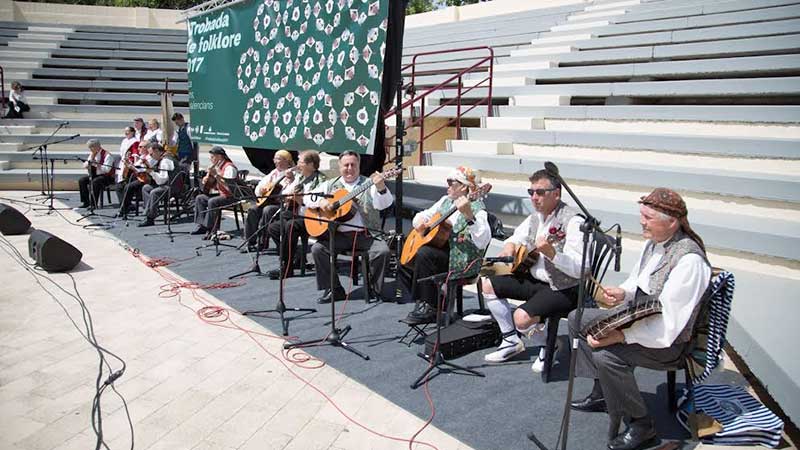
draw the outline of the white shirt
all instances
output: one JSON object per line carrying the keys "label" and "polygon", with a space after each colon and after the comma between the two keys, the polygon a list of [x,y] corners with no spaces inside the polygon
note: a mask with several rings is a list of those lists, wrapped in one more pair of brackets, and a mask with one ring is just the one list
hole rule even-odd
{"label": "white shirt", "polygon": [[[257,195],[262,195],[264,189],[270,184],[275,182],[279,179],[284,175],[285,175],[288,169],[280,171],[276,168],[268,174],[263,177],[262,178],[257,185],[255,191]],[[281,182],[281,186],[283,186],[282,191],[286,191],[286,187],[291,183],[286,177]],[[274,194],[278,192],[273,192]]]}
{"label": "white shirt", "polygon": [[[632,326],[622,331],[628,344],[640,344],[649,348],[666,348],[671,346],[688,322],[695,308],[710,282],[711,270],[709,266],[701,256],[692,253],[682,256],[670,273],[659,296],[662,306],[662,313],[636,321]],[[644,266],[640,271],[640,262],[648,241],[640,253],[636,263],[625,282],[619,286],[625,291],[625,301],[633,300],[637,287],[648,294],[652,292],[649,285],[650,277],[665,254],[664,246],[660,243],[656,243],[652,254],[648,260],[644,262]]]}
{"label": "white shirt", "polygon": [[173,161],[169,158],[163,157],[160,161],[158,165],[158,170],[151,173],[152,177],[156,184],[160,186],[166,184],[169,180],[169,173],[167,172],[174,170],[175,167]]}
{"label": "white shirt", "polygon": [[228,163],[228,164],[225,169],[222,173],[223,178],[231,180],[236,178],[238,174],[238,170],[232,163]]}
{"label": "white shirt", "polygon": [[[579,278],[582,261],[582,251],[583,247],[582,236],[580,229],[583,219],[576,215],[567,224],[565,230],[566,234],[564,247],[562,252],[556,252],[554,257],[551,261],[560,271],[574,278]],[[540,213],[536,212],[539,222],[534,242],[528,242],[528,238],[531,216],[527,217],[515,230],[512,236],[504,241],[504,244],[511,243],[518,245],[525,245],[531,248],[539,237],[549,235],[549,229],[554,223],[554,214],[550,214],[545,220]],[[538,280],[549,283],[550,279],[545,267],[545,260],[547,256],[542,254],[530,271],[533,277]]]}
{"label": "white shirt", "polygon": [[119,150],[120,159],[116,174],[116,182],[118,183],[122,181],[123,172],[125,155],[128,150],[135,142],[139,142],[139,139],[134,136],[130,138],[124,138],[121,142]]}
{"label": "white shirt", "polygon": [[[394,200],[393,196],[387,186],[385,194],[379,194],[375,184],[368,189],[371,196],[373,207],[379,211],[387,208],[391,206]],[[346,225],[351,225],[357,227],[364,227],[364,222],[360,212],[356,207],[356,212],[353,218],[342,225],[337,230],[341,232],[364,231],[360,228],[354,228]],[[358,185],[358,177],[355,183],[350,184],[345,181],[343,177],[337,177],[336,179],[326,181],[311,192],[318,193],[325,193],[332,182],[337,179],[341,181],[341,183],[348,192],[352,192]],[[303,203],[308,207],[317,208],[323,200],[327,200],[322,197],[306,196]],[[363,182],[369,182],[369,178]]]}
{"label": "white shirt", "polygon": [[[467,225],[473,243],[480,249],[485,249],[489,244],[491,240],[491,230],[488,221],[488,213],[484,210],[473,212],[474,218],[474,225]],[[426,223],[438,212],[442,204],[448,197],[445,195],[429,208],[416,214],[412,221],[413,226],[416,227]],[[451,225],[455,225],[462,215],[460,211],[456,210],[447,220]]]}
{"label": "white shirt", "polygon": [[[171,139],[171,144],[173,145],[177,145],[178,141],[178,130],[181,128],[176,125],[175,126],[175,131]],[[185,124],[187,136],[191,139],[191,127],[190,127],[188,122]]]}
{"label": "white shirt", "polygon": [[83,166],[88,169],[90,166],[89,160],[99,164],[96,167],[96,171],[97,175],[103,175],[108,173],[112,170],[113,166],[112,165],[113,161],[112,156],[109,152],[105,151],[105,158],[101,160],[102,151],[98,151],[92,159],[91,153],[88,161],[84,162]]}
{"label": "white shirt", "polygon": [[163,144],[163,130],[159,128],[155,130],[148,129],[144,136],[142,140],[144,142],[150,142],[154,138],[159,144]]}

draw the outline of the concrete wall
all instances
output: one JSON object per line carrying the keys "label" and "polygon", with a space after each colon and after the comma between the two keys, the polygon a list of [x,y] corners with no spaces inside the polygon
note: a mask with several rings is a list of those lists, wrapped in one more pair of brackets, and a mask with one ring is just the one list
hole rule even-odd
{"label": "concrete wall", "polygon": [[77,5],[71,5],[44,3],[21,2],[8,0],[0,0],[0,20],[40,23],[49,23],[69,25],[85,25],[118,26],[145,28],[184,29],[185,25],[177,22],[181,17],[179,10],[142,8]]}
{"label": "concrete wall", "polygon": [[550,8],[571,4],[578,4],[587,3],[587,0],[494,0],[489,2],[484,2],[458,7],[451,7],[440,10],[408,16],[406,20],[406,28],[420,27],[452,22],[463,21],[530,10]]}

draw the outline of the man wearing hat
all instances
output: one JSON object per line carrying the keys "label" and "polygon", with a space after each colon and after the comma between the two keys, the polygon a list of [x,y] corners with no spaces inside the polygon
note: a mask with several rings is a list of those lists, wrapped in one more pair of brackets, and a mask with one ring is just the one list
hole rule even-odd
{"label": "man wearing hat", "polygon": [[256,207],[251,207],[248,211],[245,223],[245,238],[248,242],[247,247],[243,252],[257,251],[258,236],[254,234],[261,228],[261,235],[266,234],[266,226],[278,210],[277,199],[270,199],[265,196],[282,194],[285,188],[294,181],[294,173],[291,169],[295,165],[292,156],[287,150],[278,150],[272,159],[276,167],[260,180],[254,191],[257,197]]}
{"label": "man wearing hat", "polygon": [[[531,367],[534,372],[539,372],[544,368],[546,328],[542,322],[542,318],[558,314],[565,315],[576,307],[578,286],[582,259],[582,244],[580,227],[583,221],[575,209],[565,204],[561,199],[561,182],[545,170],[538,170],[529,177],[530,186],[527,190],[533,209],[532,213],[516,228],[512,236],[505,240],[499,256],[514,256],[523,245],[527,254],[531,255],[529,268],[507,275],[490,276],[483,280],[482,291],[489,310],[498,324],[502,334],[502,340],[497,350],[484,356],[485,362],[496,363],[504,362],[525,351],[525,346],[519,335],[532,337],[532,345],[540,347],[539,356]],[[515,309],[506,298],[525,301],[522,305]]]}
{"label": "man wearing hat", "polygon": [[[613,306],[647,297],[658,299],[662,305],[662,313],[638,320],[629,327],[615,330],[605,338],[597,339],[590,335],[579,342],[577,376],[594,379],[594,388],[586,398],[572,402],[572,409],[591,412],[608,411],[611,421],[608,448],[612,450],[629,450],[641,448],[656,438],[656,431],[634,377],[635,367],[665,370],[676,366],[691,335],[694,322],[710,283],[711,268],[706,256],[703,241],[691,228],[688,221],[686,205],[680,195],[670,189],[658,188],[640,201],[640,221],[645,242],[642,251],[627,280],[618,287],[606,287],[603,293],[603,303]],[[600,309],[586,309],[583,314],[583,324],[604,314]],[[569,318],[570,332],[573,337],[579,337],[581,329],[572,313]],[[617,435],[619,421],[623,418],[630,419],[626,432]]]}
{"label": "man wearing hat", "polygon": [[[211,234],[218,229],[221,216],[221,209],[236,202],[236,199],[226,182],[237,178],[238,170],[228,156],[222,147],[214,146],[210,151],[211,166],[207,169],[207,174],[203,179],[203,186],[207,193],[198,195],[195,199],[195,222],[198,226],[191,234],[196,235],[205,234],[204,240],[210,238]],[[209,193],[217,191],[219,195],[213,196]]]}
{"label": "man wearing hat", "polygon": [[[443,249],[428,245],[421,247],[414,258],[406,267],[419,279],[445,272],[452,271],[451,279],[473,277],[478,274],[485,251],[491,240],[491,231],[488,221],[488,215],[481,200],[470,201],[466,196],[477,188],[481,178],[477,172],[468,167],[460,166],[452,170],[447,177],[447,193],[429,208],[416,214],[411,223],[419,234],[426,233],[426,225],[436,213],[444,214],[454,206],[458,209],[447,220],[452,227],[448,244]],[[441,296],[432,280],[415,283],[415,291],[411,294],[416,300],[416,308],[407,315],[406,322],[415,324],[430,323],[435,321],[438,302]],[[406,272],[401,272],[401,279],[410,290],[412,283]]]}

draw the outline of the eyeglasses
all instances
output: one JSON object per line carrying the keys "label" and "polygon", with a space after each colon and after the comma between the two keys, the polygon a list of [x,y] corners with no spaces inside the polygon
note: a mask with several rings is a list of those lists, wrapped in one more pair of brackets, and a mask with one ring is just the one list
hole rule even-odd
{"label": "eyeglasses", "polygon": [[450,179],[447,180],[446,181],[448,186],[451,187],[455,186],[457,187],[463,184],[462,183],[456,180]]}
{"label": "eyeglasses", "polygon": [[535,194],[541,197],[550,192],[557,190],[557,188],[552,188],[544,189],[542,188],[538,189],[534,189],[530,188],[526,190],[531,197]]}

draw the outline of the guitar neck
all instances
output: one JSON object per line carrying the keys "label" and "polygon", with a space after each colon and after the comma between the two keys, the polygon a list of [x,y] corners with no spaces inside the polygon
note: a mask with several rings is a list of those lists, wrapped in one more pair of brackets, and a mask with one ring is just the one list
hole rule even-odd
{"label": "guitar neck", "polygon": [[436,227],[445,221],[458,210],[456,206],[453,206],[445,212],[441,217],[429,226],[430,230]]}
{"label": "guitar neck", "polygon": [[352,191],[340,200],[337,203],[337,207],[342,205],[353,199],[364,192],[368,189],[374,185],[373,180],[369,179],[367,181]]}

